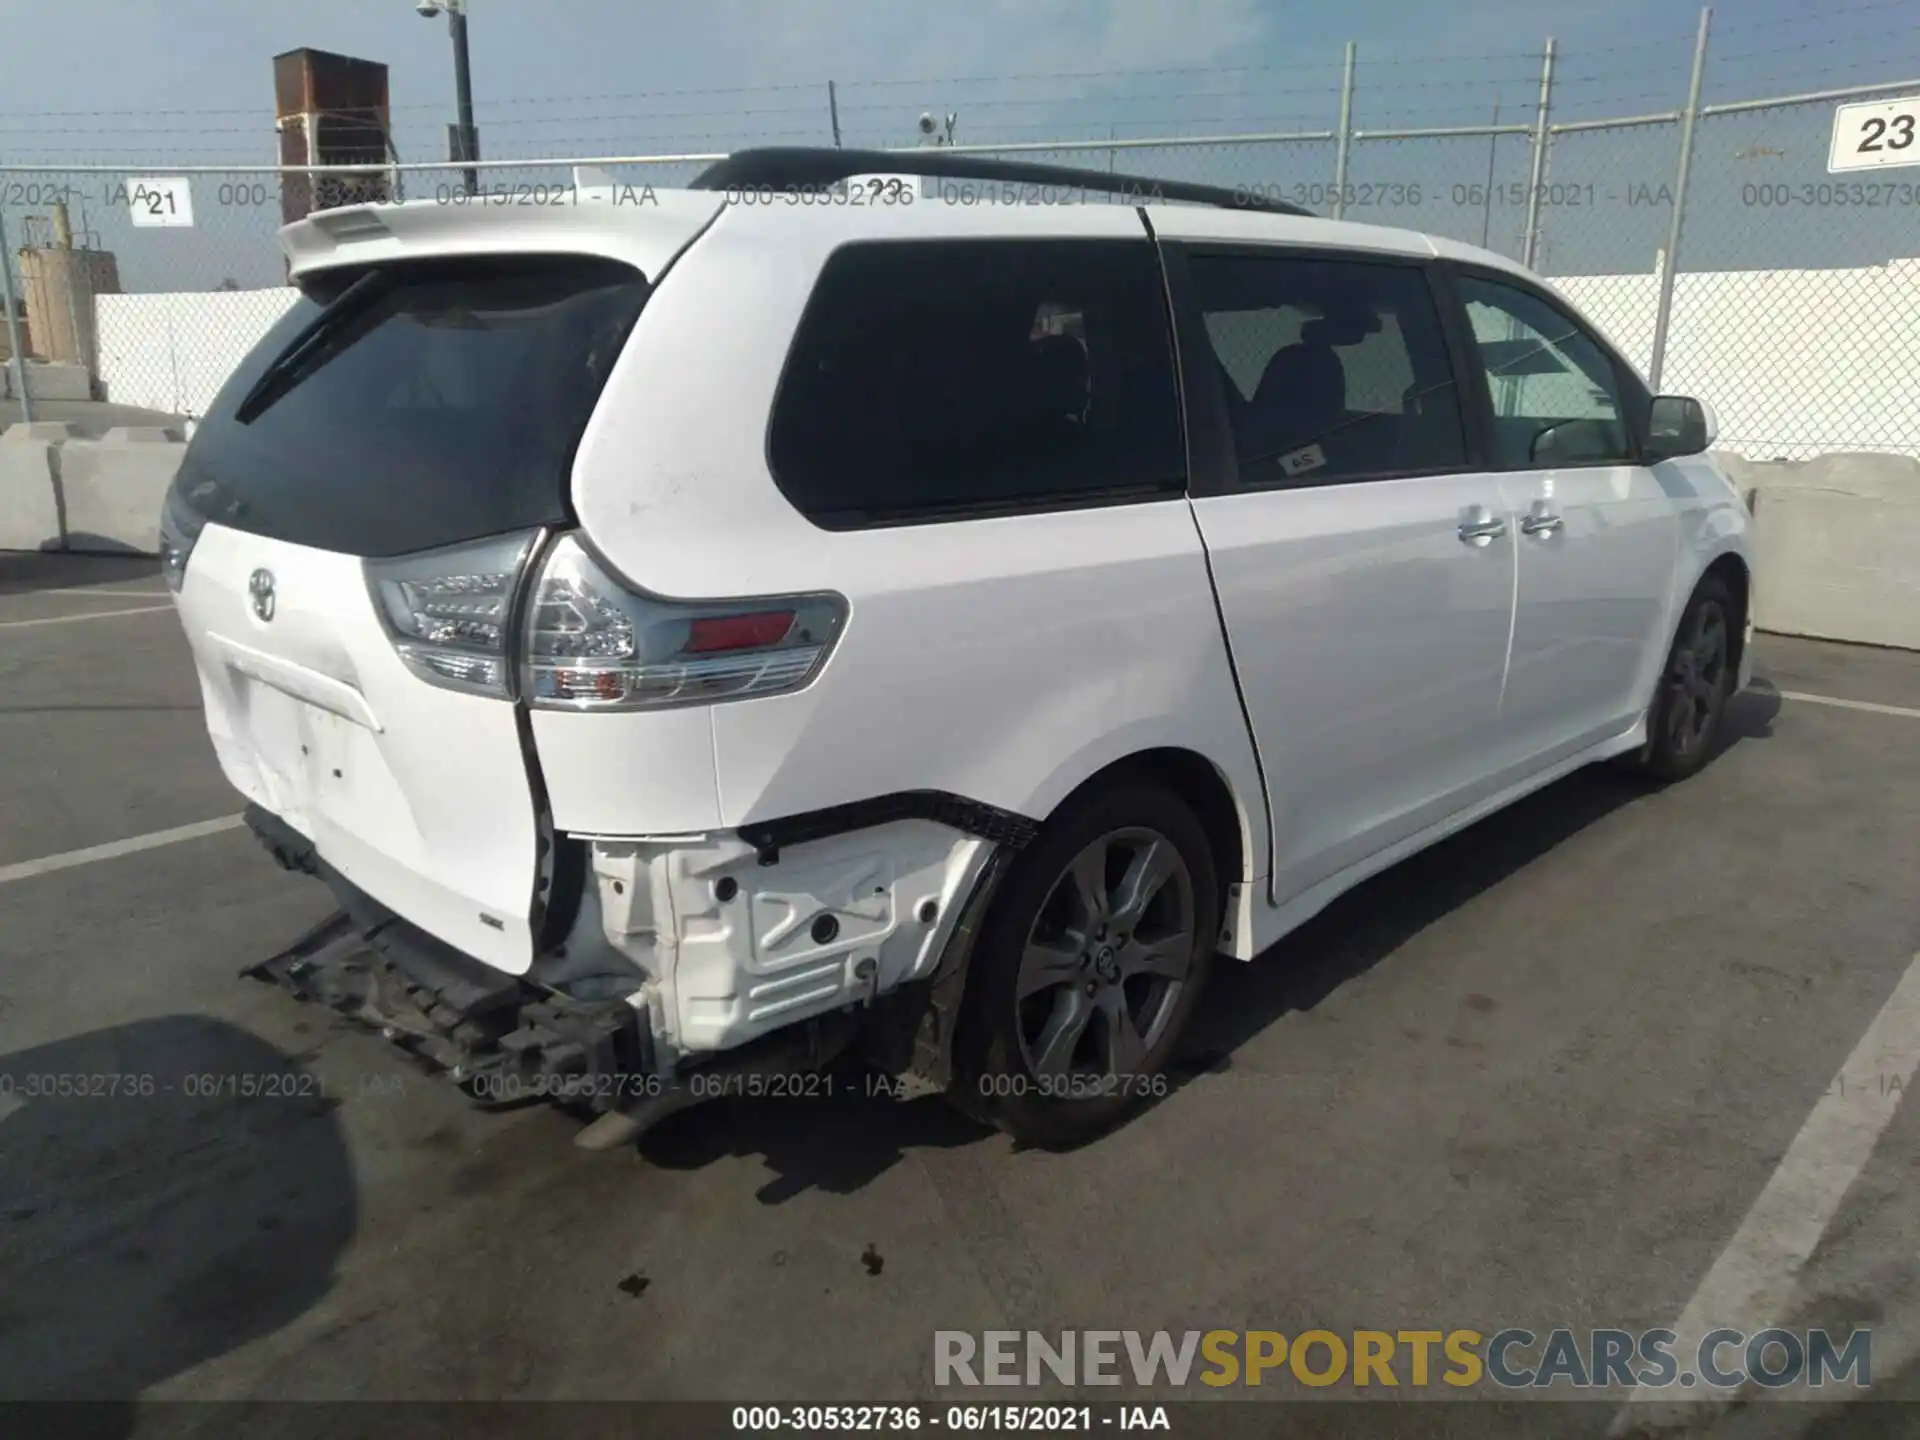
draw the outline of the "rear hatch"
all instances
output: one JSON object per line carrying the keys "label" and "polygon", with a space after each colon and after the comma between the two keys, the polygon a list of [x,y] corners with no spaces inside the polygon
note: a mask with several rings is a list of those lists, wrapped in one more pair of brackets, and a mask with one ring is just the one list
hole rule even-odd
{"label": "rear hatch", "polygon": [[370,263],[354,263],[355,245],[341,245],[325,267],[299,275],[300,298],[232,377],[200,425],[166,504],[162,555],[199,671],[211,738],[226,775],[243,794],[308,836],[327,865],[392,910],[465,952],[513,974],[529,969],[550,841],[525,716],[509,696],[510,639],[524,563],[545,531],[569,524],[571,460],[604,383],[649,295],[648,280],[699,227],[687,217],[636,255],[481,252],[440,214],[420,217],[431,244],[405,245],[405,215],[385,209]]}

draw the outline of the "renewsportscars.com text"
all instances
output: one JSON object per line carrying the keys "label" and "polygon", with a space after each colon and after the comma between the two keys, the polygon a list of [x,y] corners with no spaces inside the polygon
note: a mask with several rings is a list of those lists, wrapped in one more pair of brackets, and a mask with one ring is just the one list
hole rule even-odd
{"label": "renewsportscars.com text", "polygon": [[1713,1330],[1686,1348],[1672,1330],[1554,1329],[1541,1333],[1514,1326],[1489,1333],[1466,1329],[1310,1330],[1290,1336],[1277,1331],[939,1331],[934,1334],[933,1379],[935,1386],[1235,1386],[1472,1387],[1489,1385],[1504,1390],[1647,1388],[1734,1390],[1750,1384],[1763,1387],[1846,1385],[1861,1390],[1871,1385],[1871,1331],[1853,1330],[1840,1337],[1823,1330]]}

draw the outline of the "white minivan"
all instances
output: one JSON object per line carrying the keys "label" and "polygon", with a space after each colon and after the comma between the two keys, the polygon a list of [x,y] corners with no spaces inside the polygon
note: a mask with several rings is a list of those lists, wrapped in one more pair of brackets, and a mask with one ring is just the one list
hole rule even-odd
{"label": "white minivan", "polygon": [[1364,877],[1583,765],[1615,756],[1664,781],[1698,769],[1749,666],[1750,515],[1711,458],[1712,415],[1692,398],[1655,396],[1601,334],[1550,287],[1496,254],[1421,234],[1317,218],[1208,188],[919,152],[742,151],[683,189],[570,189],[563,204],[380,204],[320,212],[281,232],[300,299],[230,380],[199,427],[165,507],[162,560],[197,664],[214,750],[272,853],[331,886],[341,912],[256,972],[370,1024],[486,1101],[547,1095],[597,1114],[589,1143],[621,1139],[699,1094],[804,1092],[803,1077],[848,1052],[1043,1145],[1082,1141],[1158,1092],[1216,952],[1247,961]]}

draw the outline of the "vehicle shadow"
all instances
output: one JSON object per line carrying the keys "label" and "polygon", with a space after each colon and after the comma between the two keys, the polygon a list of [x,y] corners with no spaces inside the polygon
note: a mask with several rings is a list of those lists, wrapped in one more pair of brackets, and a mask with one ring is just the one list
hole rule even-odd
{"label": "vehicle shadow", "polygon": [[32,552],[0,552],[0,595],[23,594],[53,589],[96,586],[160,579],[159,561],[154,557],[135,554],[88,554],[52,551]]}
{"label": "vehicle shadow", "polygon": [[[1249,965],[1218,963],[1192,1032],[1172,1070],[1170,1093],[1198,1074],[1230,1068],[1233,1051],[1290,1011],[1309,1009],[1393,952],[1419,931],[1603,816],[1647,793],[1645,785],[1607,767],[1589,767],[1362,884]],[[663,1169],[696,1170],[727,1156],[758,1155],[776,1176],[759,1191],[761,1202],[775,1205],[813,1188],[840,1195],[859,1190],[915,1149],[968,1146],[995,1133],[936,1096],[896,1101],[855,1061],[833,1071],[828,1092],[802,1099],[714,1100],[667,1118],[638,1142],[644,1158]],[[1781,701],[1768,687],[1741,695],[1730,708],[1722,732],[1722,750],[1768,735]]]}
{"label": "vehicle shadow", "polygon": [[915,1149],[945,1149],[974,1143],[995,1133],[991,1128],[966,1117],[937,1095],[897,1100],[885,1092],[885,1080],[851,1057],[828,1072],[831,1091],[800,1098],[715,1100],[668,1118],[640,1139],[641,1153],[650,1163],[664,1169],[698,1170],[727,1155],[758,1155],[775,1175],[756,1194],[761,1203],[776,1205],[814,1188],[832,1194],[848,1194],[863,1188]]}
{"label": "vehicle shadow", "polygon": [[[146,559],[151,570],[158,571],[153,557],[127,542],[92,532],[69,530],[59,544],[66,553],[93,559],[108,558],[121,561],[135,559]],[[49,553],[61,553],[52,549],[49,541]]]}
{"label": "vehicle shadow", "polygon": [[354,1177],[335,1107],[282,1052],[235,1026],[203,1016],[172,1016],[102,1029],[0,1057],[0,1401],[88,1401],[87,1434],[124,1435],[133,1429],[135,1396],[157,1383],[285,1325],[324,1295],[358,1221]]}
{"label": "vehicle shadow", "polygon": [[[1309,1010],[1346,982],[1366,972],[1422,930],[1607,815],[1650,793],[1646,783],[1613,767],[1598,764],[1582,769],[1360,884],[1247,965],[1216,963],[1200,1010],[1174,1070],[1174,1087],[1198,1073],[1230,1069],[1232,1052],[1289,1012]],[[1722,726],[1718,755],[1749,741],[1768,737],[1782,701],[1771,686],[1757,685],[1731,702]]]}
{"label": "vehicle shadow", "polygon": [[1795,1440],[1903,1440],[1913,1434],[1916,1399],[1920,1399],[1920,1363],[1909,1360],[1891,1375],[1874,1374],[1869,1394],[1841,1392],[1832,1404],[1821,1406],[1764,1406],[1763,1402],[1749,1402],[1733,1411],[1725,1428],[1729,1440],[1739,1436],[1739,1422],[1756,1419],[1753,1411],[1787,1409],[1811,1411],[1803,1428],[1750,1426],[1750,1433],[1756,1436],[1795,1436]]}

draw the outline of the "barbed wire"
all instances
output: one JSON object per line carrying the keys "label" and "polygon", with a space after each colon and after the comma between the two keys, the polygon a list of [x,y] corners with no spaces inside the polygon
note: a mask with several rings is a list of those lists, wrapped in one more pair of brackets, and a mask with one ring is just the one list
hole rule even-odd
{"label": "barbed wire", "polygon": [[1725,64],[1760,57],[1792,53],[1800,53],[1845,44],[1865,46],[1884,47],[1887,42],[1886,36],[1852,35],[1837,35],[1821,39],[1728,52],[1709,50],[1710,60],[1716,64]]}
{"label": "barbed wire", "polygon": [[1754,21],[1715,22],[1713,28],[1716,33],[1745,33],[1756,29],[1783,30],[1804,23],[1830,23],[1835,16],[1895,9],[1912,10],[1920,14],[1920,0],[1858,0],[1858,3],[1844,4],[1823,3],[1818,10],[1797,15],[1777,16]]}
{"label": "barbed wire", "polygon": [[[893,115],[909,115],[921,97],[883,98],[910,88],[963,115],[972,135],[1082,134],[1095,126],[1138,140],[1141,128],[1192,126],[1330,128],[1337,118],[1339,55],[1262,64],[1039,71],[1001,75],[893,77],[838,82],[842,128],[870,130]],[[722,140],[824,139],[830,122],[825,80],[564,95],[482,96],[477,121],[495,156],[504,146],[600,144],[604,137],[667,144],[655,126],[673,125],[673,138],[720,149]],[[1855,17],[1920,12],[1920,0],[1843,0],[1818,11],[1716,25],[1710,35],[1708,89],[1727,98],[1761,98],[1769,86],[1788,94],[1824,86],[1838,77],[1866,84],[1895,79],[1910,64],[1920,80],[1920,31],[1808,33]],[[1536,113],[1540,50],[1438,51],[1381,55],[1362,47],[1355,65],[1356,124],[1377,128],[1403,121],[1448,119],[1477,125],[1497,95],[1503,122],[1520,123]],[[270,136],[260,107],[0,111],[0,163],[109,152],[123,158],[239,153],[217,137]],[[1552,84],[1555,115],[1596,119],[1682,105],[1693,32],[1675,33],[1599,47],[1561,46]],[[386,106],[382,130],[424,156],[445,143],[436,118],[449,112],[444,102],[411,102]],[[676,98],[737,98],[740,103],[655,108]],[[370,122],[371,109],[319,111],[329,119]],[[1727,33],[1744,37],[1739,49],[1712,48]],[[1400,75],[1412,66],[1449,68],[1452,73]],[[1764,64],[1785,56],[1832,62]],[[1671,76],[1672,83],[1655,89],[1649,71]],[[1193,85],[1155,84],[1170,77],[1193,77]],[[87,150],[63,143],[74,138],[98,142]]]}
{"label": "barbed wire", "polygon": [[[1178,104],[1186,102],[1243,99],[1265,103],[1309,94],[1317,99],[1340,94],[1337,86],[1324,91],[1201,91],[1146,94],[1122,97],[1047,97],[1028,99],[972,101],[955,96],[953,106],[966,105],[972,111],[1097,105],[1110,109],[1119,106],[1149,104]],[[910,106],[904,100],[890,103],[840,104],[841,115],[880,112],[897,113]]]}
{"label": "barbed wire", "polygon": [[999,84],[1043,80],[1085,80],[1126,79],[1179,74],[1240,74],[1314,71],[1323,72],[1327,67],[1326,61],[1296,61],[1283,63],[1237,66],[1187,66],[1091,71],[1033,72],[997,76],[893,78],[854,80],[835,79],[840,88],[865,88],[982,83]]}
{"label": "barbed wire", "polygon": [[[1859,78],[1860,67],[1852,65],[1833,65],[1808,69],[1796,69],[1789,71],[1776,71],[1761,75],[1740,77],[1743,91],[1750,92],[1775,82],[1790,83],[1797,89],[1808,89],[1808,82],[1818,81],[1828,77],[1845,76],[1860,79],[1860,83],[1881,83]],[[1765,94],[1744,93],[1731,98],[1758,101],[1768,99]],[[1906,77],[1881,77],[1889,83]],[[1920,76],[1914,76],[1916,84],[1920,84]],[[1792,97],[1783,94],[1780,98],[1784,100]]]}

